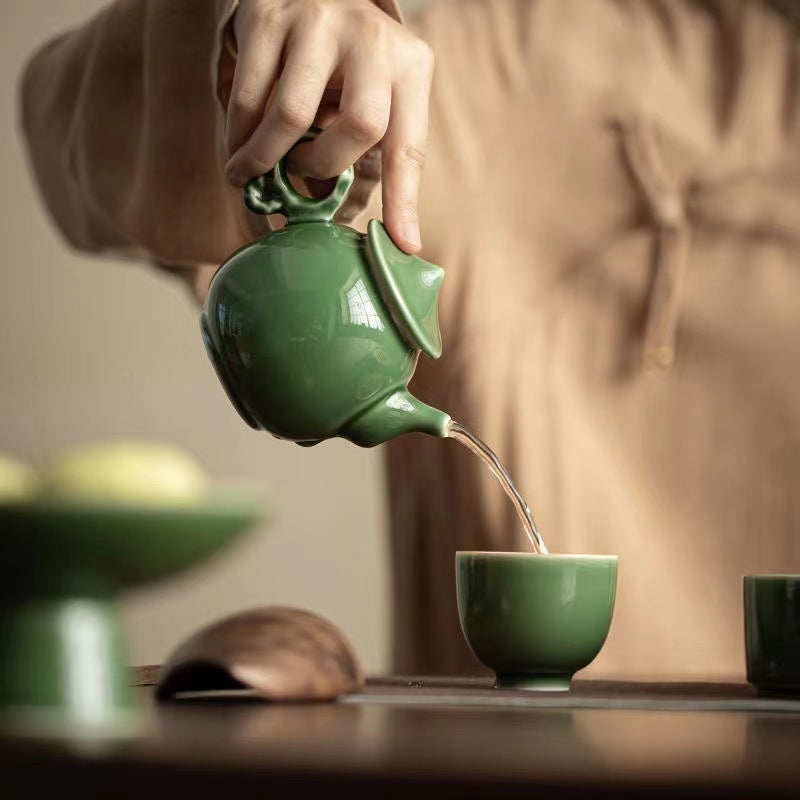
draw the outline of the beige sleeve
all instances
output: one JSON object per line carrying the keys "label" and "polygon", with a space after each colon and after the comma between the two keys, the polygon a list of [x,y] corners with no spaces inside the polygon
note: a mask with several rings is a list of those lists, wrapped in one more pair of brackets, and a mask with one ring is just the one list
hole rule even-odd
{"label": "beige sleeve", "polygon": [[[77,249],[146,259],[182,273],[196,283],[199,265],[216,265],[252,236],[255,224],[241,202],[241,193],[224,182],[223,111],[235,67],[234,55],[225,44],[225,31],[238,3],[234,0],[117,0],[80,27],[46,44],[27,64],[20,83],[21,126],[31,167],[46,208],[65,238]],[[378,178],[364,169],[352,194],[362,206]],[[375,0],[380,7],[400,19],[395,0]],[[347,209],[351,217],[361,209]],[[202,294],[202,279],[195,288]]]}

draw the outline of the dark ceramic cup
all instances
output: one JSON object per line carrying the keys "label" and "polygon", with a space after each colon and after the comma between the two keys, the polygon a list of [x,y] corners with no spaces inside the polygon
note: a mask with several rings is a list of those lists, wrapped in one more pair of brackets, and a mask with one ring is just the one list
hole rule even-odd
{"label": "dark ceramic cup", "polygon": [[462,630],[469,645],[478,660],[497,674],[497,686],[541,690],[567,690],[574,673],[590,664],[602,648],[610,628],[616,594],[617,556],[543,555],[527,553],[465,552],[456,553],[457,598]]}
{"label": "dark ceramic cup", "polygon": [[758,688],[769,691],[800,692],[800,575],[751,575],[744,577],[744,610],[747,680]]}

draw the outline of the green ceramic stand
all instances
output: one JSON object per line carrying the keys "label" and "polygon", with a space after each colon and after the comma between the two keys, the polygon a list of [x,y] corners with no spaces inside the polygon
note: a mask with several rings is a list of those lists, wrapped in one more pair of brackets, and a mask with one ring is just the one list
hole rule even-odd
{"label": "green ceramic stand", "polygon": [[123,667],[125,663],[117,618],[110,598],[66,597],[15,598],[0,614],[0,656],[3,662],[3,678],[0,684],[0,705],[9,721],[34,730],[62,728],[77,733],[100,730],[115,730],[135,726],[136,720]]}
{"label": "green ceramic stand", "polygon": [[116,596],[126,589],[169,576],[202,561],[244,532],[260,516],[253,502],[219,498],[195,506],[151,508],[44,502],[0,506],[0,715],[0,724],[29,734],[120,735],[136,731],[140,718],[131,700],[121,627],[115,607]]}

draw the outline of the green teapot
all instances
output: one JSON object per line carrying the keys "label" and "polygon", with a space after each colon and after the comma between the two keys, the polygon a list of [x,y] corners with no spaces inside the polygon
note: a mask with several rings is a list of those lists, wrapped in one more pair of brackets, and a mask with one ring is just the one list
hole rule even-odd
{"label": "green teapot", "polygon": [[[406,389],[420,352],[437,359],[442,349],[437,310],[438,294],[445,272],[439,267],[397,249],[380,221],[371,219],[366,235],[332,221],[353,182],[353,167],[340,174],[330,195],[316,200],[301,195],[290,184],[283,158],[270,173],[251,181],[244,189],[244,203],[257,214],[284,213],[288,224],[237,250],[213,277],[201,316],[201,329],[207,352],[232,403],[249,426],[307,446],[336,436],[368,448],[410,431],[447,437],[450,416],[419,401]],[[314,137],[311,131],[301,141]]]}

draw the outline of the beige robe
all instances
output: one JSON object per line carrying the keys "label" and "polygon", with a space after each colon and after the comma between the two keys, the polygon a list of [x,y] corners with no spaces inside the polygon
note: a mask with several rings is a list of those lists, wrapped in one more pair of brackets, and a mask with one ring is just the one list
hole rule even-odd
{"label": "beige robe", "polygon": [[[800,38],[788,15],[759,0],[452,0],[433,4],[413,25],[438,55],[421,210],[424,256],[448,270],[440,304],[445,353],[439,362],[421,361],[413,388],[422,399],[446,410],[496,448],[526,496],[552,551],[620,554],[617,609],[609,641],[590,672],[627,677],[726,677],[743,673],[741,575],[752,572],[800,572]],[[48,46],[33,59],[22,83],[25,136],[44,200],[68,240],[81,249],[134,254],[184,272],[202,297],[210,268],[252,235],[253,223],[222,175],[222,107],[232,75],[233,53],[220,43],[233,4],[208,0],[119,0],[97,18]],[[392,528],[395,670],[411,673],[470,673],[479,669],[460,635],[455,603],[453,562],[455,549],[522,549],[527,545],[511,509],[486,471],[456,443],[414,435],[387,446]],[[364,167],[347,218],[362,206],[376,176]]]}

